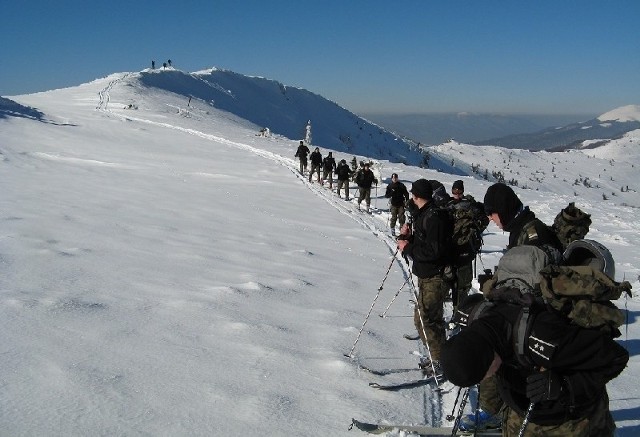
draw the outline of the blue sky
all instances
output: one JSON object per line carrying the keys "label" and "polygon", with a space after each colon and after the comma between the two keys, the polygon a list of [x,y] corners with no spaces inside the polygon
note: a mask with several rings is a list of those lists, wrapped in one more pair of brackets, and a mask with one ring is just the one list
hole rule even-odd
{"label": "blue sky", "polygon": [[16,1],[0,0],[0,95],[9,96],[78,85],[115,72],[138,71],[171,59],[175,68],[191,72],[214,66],[249,75],[262,76],[315,92],[357,113],[486,112],[540,114],[599,114],[623,105],[640,104],[640,2],[636,0],[602,1],[513,1],[402,0],[244,1],[240,0],[126,1],[91,2],[72,0],[53,2],[46,0]]}

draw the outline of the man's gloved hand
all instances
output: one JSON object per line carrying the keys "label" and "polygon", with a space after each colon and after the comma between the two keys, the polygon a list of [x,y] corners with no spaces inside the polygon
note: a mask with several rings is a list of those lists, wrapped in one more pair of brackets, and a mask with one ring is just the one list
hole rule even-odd
{"label": "man's gloved hand", "polygon": [[543,401],[559,399],[562,388],[562,377],[555,372],[550,370],[545,370],[531,375],[527,377],[526,395],[530,400],[531,402],[536,403]]}

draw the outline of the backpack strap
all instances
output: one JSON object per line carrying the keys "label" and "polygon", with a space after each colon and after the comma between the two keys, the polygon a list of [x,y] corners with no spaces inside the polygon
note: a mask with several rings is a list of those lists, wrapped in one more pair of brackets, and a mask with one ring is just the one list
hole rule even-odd
{"label": "backpack strap", "polygon": [[527,241],[532,241],[537,239],[538,238],[538,234],[535,225],[535,220],[533,220],[525,224],[523,228],[524,234],[527,238]]}
{"label": "backpack strap", "polygon": [[469,309],[463,309],[457,308],[456,313],[452,319],[452,322],[458,325],[462,328],[466,328],[474,321],[482,317],[483,313],[489,308],[490,308],[496,305],[492,302],[484,300]]}

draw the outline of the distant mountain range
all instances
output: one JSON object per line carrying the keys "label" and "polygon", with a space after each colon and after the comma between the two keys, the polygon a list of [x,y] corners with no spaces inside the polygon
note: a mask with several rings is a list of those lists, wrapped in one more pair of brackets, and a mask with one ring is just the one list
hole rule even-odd
{"label": "distant mountain range", "polygon": [[424,144],[432,145],[441,143],[453,139],[460,142],[473,143],[514,134],[536,132],[551,126],[561,126],[589,119],[594,115],[514,115],[492,114],[463,112],[461,113],[406,114],[363,114],[364,117],[399,134],[404,135]]}
{"label": "distant mountain range", "polygon": [[621,138],[624,134],[636,129],[640,129],[640,105],[630,105],[621,107],[585,122],[569,124],[565,126],[545,129],[532,133],[515,134],[472,143],[478,145],[491,145],[509,148],[515,148],[531,150],[561,151],[569,149],[592,148],[612,140]]}

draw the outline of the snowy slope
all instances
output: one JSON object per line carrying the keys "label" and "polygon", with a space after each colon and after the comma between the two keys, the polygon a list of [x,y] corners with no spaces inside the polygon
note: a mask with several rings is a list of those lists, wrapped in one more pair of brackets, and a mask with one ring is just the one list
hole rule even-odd
{"label": "snowy slope", "polygon": [[[186,94],[150,87],[119,74],[73,88],[10,98],[18,104],[45,114],[38,118],[10,115],[0,121],[0,167],[2,230],[0,234],[0,326],[4,333],[0,342],[0,435],[82,436],[87,435],[357,435],[347,429],[352,417],[368,420],[449,425],[442,417],[451,410],[455,389],[439,397],[429,386],[391,394],[371,389],[367,383],[414,379],[417,344],[401,337],[413,329],[407,266],[393,255],[396,246],[387,233],[388,210],[382,191],[394,170],[407,183],[421,177],[439,179],[449,187],[458,176],[382,161],[382,183],[373,193],[378,212],[368,216],[327,189],[298,176],[293,155],[298,141],[280,136],[256,137],[258,125],[195,98],[188,107]],[[638,292],[640,269],[637,209],[601,199],[599,190],[578,187],[578,205],[593,214],[592,236],[609,246],[615,256],[618,279],[629,278]],[[517,192],[547,223],[569,201],[577,200],[570,187],[574,173],[592,174],[609,160],[577,153],[573,161],[540,154],[521,154],[528,176],[538,168],[548,182]],[[618,303],[629,309],[630,323],[621,340],[633,354],[628,370],[610,384],[611,406],[622,436],[633,436],[640,432],[640,397],[637,389],[639,324],[634,316],[640,307],[637,297]],[[484,156],[484,166],[502,168],[509,151],[449,144],[436,151],[457,164],[477,162]],[[477,269],[494,267],[508,237],[491,225]],[[615,185],[636,183],[624,165],[639,165],[636,154],[605,169],[616,177]],[[491,183],[478,176],[464,178],[468,192],[480,198]],[[396,369],[400,372],[382,378],[359,369],[356,362],[378,369]],[[354,343],[369,310],[371,315],[355,348]],[[555,178],[550,168],[554,164],[568,174]],[[399,295],[384,318],[379,317],[398,291]],[[352,156],[333,150],[338,160]],[[354,359],[343,357],[353,348]],[[388,280],[381,282],[390,265]]]}
{"label": "snowy slope", "polygon": [[613,110],[599,116],[597,120],[604,121],[617,121],[621,122],[636,121],[640,122],[640,105],[627,105]]}

